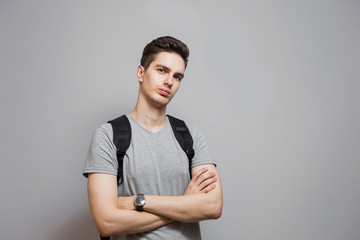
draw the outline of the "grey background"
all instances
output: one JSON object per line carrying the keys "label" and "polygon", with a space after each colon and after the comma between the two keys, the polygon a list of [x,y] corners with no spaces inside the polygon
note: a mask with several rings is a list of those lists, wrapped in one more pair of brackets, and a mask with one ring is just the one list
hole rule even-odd
{"label": "grey background", "polygon": [[360,239],[360,47],[360,1],[73,1],[2,1],[0,3],[0,92],[1,116],[0,154],[1,162],[0,239],[52,239],[56,240],[98,239],[89,211],[86,190],[86,180],[81,174],[90,140],[97,125],[132,110],[136,100],[138,84],[135,73],[144,45],[158,36],[172,35],[186,42],[191,50],[190,62],[180,90],[169,107],[169,113],[191,121],[205,132],[222,178],[225,203],[221,220],[202,222],[203,239],[242,239],[251,240],[274,239]]}

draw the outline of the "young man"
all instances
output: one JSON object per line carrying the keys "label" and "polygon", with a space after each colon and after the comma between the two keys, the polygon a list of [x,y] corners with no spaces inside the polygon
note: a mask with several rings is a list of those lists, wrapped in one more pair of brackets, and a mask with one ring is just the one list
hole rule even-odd
{"label": "young man", "polygon": [[91,211],[96,227],[102,236],[112,236],[112,239],[201,239],[199,221],[219,218],[222,211],[222,190],[219,175],[211,156],[203,134],[196,127],[188,125],[194,144],[195,155],[191,167],[192,178],[190,181],[189,164],[187,156],[178,143],[171,128],[166,112],[166,107],[178,90],[183,79],[189,53],[187,46],[180,41],[172,37],[160,37],[149,43],[144,49],[142,59],[136,73],[139,83],[139,91],[136,106],[130,114],[126,115],[130,122],[132,133],[131,143],[124,158],[123,165],[123,181],[117,186],[117,173],[118,165],[112,130],[110,123],[101,125],[96,131],[90,146],[83,174],[88,178],[88,194]]}

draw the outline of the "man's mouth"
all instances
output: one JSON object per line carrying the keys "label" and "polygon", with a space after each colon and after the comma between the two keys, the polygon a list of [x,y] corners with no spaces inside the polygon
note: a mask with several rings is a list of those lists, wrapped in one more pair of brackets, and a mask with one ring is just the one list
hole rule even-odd
{"label": "man's mouth", "polygon": [[159,91],[160,95],[161,95],[165,97],[169,96],[171,93],[170,91],[166,89],[160,88]]}

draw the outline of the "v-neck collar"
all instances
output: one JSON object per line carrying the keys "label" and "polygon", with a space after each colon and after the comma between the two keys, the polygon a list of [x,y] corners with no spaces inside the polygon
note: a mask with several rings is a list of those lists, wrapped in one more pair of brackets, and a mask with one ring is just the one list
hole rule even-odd
{"label": "v-neck collar", "polygon": [[131,115],[132,114],[128,114],[127,117],[129,117],[134,124],[135,124],[141,129],[148,134],[153,136],[158,135],[165,131],[165,129],[167,129],[169,125],[169,121],[167,115],[166,118],[166,122],[164,126],[160,131],[156,132],[157,133],[152,132],[144,127],[135,120]]}

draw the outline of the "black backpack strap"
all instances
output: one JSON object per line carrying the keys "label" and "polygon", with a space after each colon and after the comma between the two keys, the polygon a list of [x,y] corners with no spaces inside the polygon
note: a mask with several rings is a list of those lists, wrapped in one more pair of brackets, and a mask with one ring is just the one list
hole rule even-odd
{"label": "black backpack strap", "polygon": [[193,140],[189,130],[186,125],[184,121],[176,118],[169,115],[167,115],[169,119],[171,126],[175,136],[181,147],[183,149],[187,156],[189,161],[189,166],[190,180],[192,177],[191,170],[192,160],[195,154],[195,152],[193,148]]}
{"label": "black backpack strap", "polygon": [[118,169],[117,180],[118,186],[123,180],[123,160],[126,152],[130,145],[131,139],[131,126],[128,118],[124,115],[120,117],[115,119],[108,122],[112,125],[113,131],[113,141],[116,147],[117,151]]}

